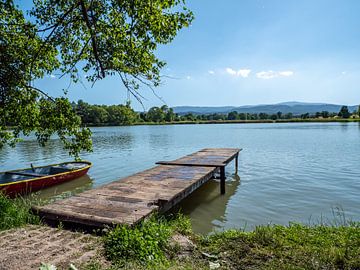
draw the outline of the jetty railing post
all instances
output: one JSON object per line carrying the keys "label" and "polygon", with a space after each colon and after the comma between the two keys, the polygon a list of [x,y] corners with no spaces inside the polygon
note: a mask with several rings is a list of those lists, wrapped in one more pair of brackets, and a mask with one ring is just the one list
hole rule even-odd
{"label": "jetty railing post", "polygon": [[238,174],[238,160],[239,154],[237,154],[235,158],[235,174]]}
{"label": "jetty railing post", "polygon": [[225,177],[226,179],[225,174],[225,166],[221,166],[220,169],[220,190],[221,194],[225,194]]}

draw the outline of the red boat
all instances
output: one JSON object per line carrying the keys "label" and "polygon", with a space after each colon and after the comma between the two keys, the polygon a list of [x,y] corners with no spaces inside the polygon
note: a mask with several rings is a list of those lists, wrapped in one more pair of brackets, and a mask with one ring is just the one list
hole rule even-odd
{"label": "red boat", "polygon": [[9,196],[13,197],[19,194],[24,194],[37,191],[42,189],[78,178],[86,174],[89,169],[92,165],[92,163],[87,161],[76,161],[72,162],[67,162],[38,167],[31,166],[31,168],[1,172],[0,173],[0,191]]}

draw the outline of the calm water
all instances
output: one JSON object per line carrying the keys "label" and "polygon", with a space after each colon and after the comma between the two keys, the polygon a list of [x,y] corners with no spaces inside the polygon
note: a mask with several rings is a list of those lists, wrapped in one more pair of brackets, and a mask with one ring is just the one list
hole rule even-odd
{"label": "calm water", "polygon": [[[258,224],[277,223],[287,225],[289,221],[314,222],[334,219],[333,209],[340,209],[347,219],[360,220],[360,125],[356,123],[291,123],[287,124],[248,124],[145,126],[93,128],[94,153],[83,154],[83,158],[92,161],[94,165],[87,176],[66,184],[45,190],[42,195],[46,197],[85,189],[101,185],[153,166],[156,161],[174,159],[206,147],[239,147],[244,148],[239,157],[239,175],[234,175],[234,167],[231,163],[227,170],[227,193],[223,196],[219,195],[219,184],[215,181],[209,182],[182,203],[180,207],[192,218],[194,230],[198,232],[207,233],[214,229],[245,227],[249,229]],[[6,148],[0,151],[0,171],[17,168],[28,167],[30,163],[40,165],[70,160],[56,139],[52,140],[47,148],[40,148],[32,138],[17,145],[16,149]]]}

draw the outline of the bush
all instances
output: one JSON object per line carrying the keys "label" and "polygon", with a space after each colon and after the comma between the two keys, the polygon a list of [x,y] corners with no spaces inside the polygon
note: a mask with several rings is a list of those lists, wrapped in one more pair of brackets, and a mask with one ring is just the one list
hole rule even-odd
{"label": "bush", "polygon": [[166,261],[166,259],[163,251],[166,247],[171,234],[171,228],[164,219],[157,219],[153,217],[132,228],[126,225],[120,225],[106,235],[104,239],[106,255],[110,260],[118,263],[124,261],[133,260],[148,264],[153,262],[157,263]]}
{"label": "bush", "polygon": [[111,261],[121,265],[128,264],[134,262],[149,266],[157,266],[161,265],[166,266],[169,262],[165,254],[171,253],[170,237],[177,232],[181,234],[191,234],[191,226],[190,219],[181,214],[179,214],[166,218],[161,216],[155,215],[139,224],[134,227],[126,226],[128,225],[119,225],[113,230],[107,233],[104,237],[105,254]]}

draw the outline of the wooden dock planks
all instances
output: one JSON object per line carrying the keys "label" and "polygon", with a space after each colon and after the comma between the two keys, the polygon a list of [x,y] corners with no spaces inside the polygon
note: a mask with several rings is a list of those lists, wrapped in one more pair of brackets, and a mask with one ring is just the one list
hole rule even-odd
{"label": "wooden dock planks", "polygon": [[204,149],[192,154],[170,162],[166,165],[160,165],[125,178],[116,181],[95,189],[89,190],[69,198],[54,202],[48,205],[32,208],[46,221],[59,221],[87,227],[102,228],[106,226],[112,226],[115,224],[127,224],[132,225],[137,223],[154,212],[165,212],[174,206],[214,176],[217,171],[223,169],[233,159],[237,157],[241,149],[223,148],[219,149],[215,148],[213,149]]}

